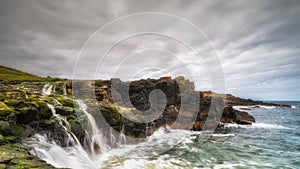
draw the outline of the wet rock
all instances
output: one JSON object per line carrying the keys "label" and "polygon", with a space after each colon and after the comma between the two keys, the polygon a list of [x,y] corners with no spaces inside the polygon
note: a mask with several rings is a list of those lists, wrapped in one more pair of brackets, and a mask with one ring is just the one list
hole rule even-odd
{"label": "wet rock", "polygon": [[17,123],[23,124],[27,124],[33,121],[38,113],[38,110],[36,108],[32,107],[23,107],[25,108],[18,109],[16,110],[20,113],[17,114]]}
{"label": "wet rock", "polygon": [[19,145],[12,145],[10,146],[6,145],[2,145],[4,146],[0,146],[0,168],[39,168],[50,169],[54,169],[54,167],[39,159],[39,158],[29,154],[27,149]]}
{"label": "wet rock", "polygon": [[0,101],[0,118],[2,119],[6,119],[4,118],[14,112],[12,108],[8,107],[5,103]]}
{"label": "wet rock", "polygon": [[245,125],[251,124],[255,122],[255,118],[247,113],[248,112],[244,112],[233,109],[232,106],[227,106],[224,110],[221,121],[223,123],[232,123],[243,124],[247,124]]}

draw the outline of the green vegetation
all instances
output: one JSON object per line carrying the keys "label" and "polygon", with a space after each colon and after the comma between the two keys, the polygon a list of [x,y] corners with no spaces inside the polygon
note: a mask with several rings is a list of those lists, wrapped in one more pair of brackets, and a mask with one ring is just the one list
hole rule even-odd
{"label": "green vegetation", "polygon": [[100,111],[105,118],[108,119],[120,119],[121,117],[121,116],[116,106],[112,104],[111,103],[109,107],[100,107]]}
{"label": "green vegetation", "polygon": [[55,168],[51,166],[29,154],[26,150],[22,149],[21,150],[21,145],[13,144],[7,145],[9,144],[1,146],[0,147],[0,169],[3,168],[3,169],[8,168],[20,169],[31,168],[39,168],[50,169]]}
{"label": "green vegetation", "polygon": [[27,73],[14,69],[2,66],[0,66],[0,81],[58,81],[63,79],[49,77],[49,76],[45,78],[44,77],[40,77],[32,74]]}
{"label": "green vegetation", "polygon": [[60,102],[63,106],[70,107],[74,107],[74,101],[72,99],[65,97],[61,97],[59,96],[55,98],[56,100]]}

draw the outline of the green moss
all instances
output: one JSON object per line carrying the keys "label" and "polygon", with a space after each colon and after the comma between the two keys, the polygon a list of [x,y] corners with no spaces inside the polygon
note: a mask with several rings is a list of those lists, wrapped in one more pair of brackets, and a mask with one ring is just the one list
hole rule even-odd
{"label": "green moss", "polygon": [[6,145],[0,146],[0,164],[4,164],[2,165],[0,165],[0,169],[3,167],[10,169],[30,169],[28,168],[34,169],[32,168],[46,169],[55,168],[45,163],[47,162],[42,161],[36,157],[29,154],[27,149],[19,145],[14,144]]}
{"label": "green moss", "polygon": [[5,142],[11,144],[11,143],[15,143],[16,141],[16,137],[14,136],[6,136],[5,138]]}
{"label": "green moss", "polygon": [[16,134],[17,136],[21,136],[24,130],[23,126],[19,124],[16,126]]}
{"label": "green moss", "polygon": [[48,107],[47,103],[41,100],[37,99],[33,100],[35,101],[31,101],[31,105],[35,107],[38,111],[38,115],[37,116],[38,120],[45,119],[50,119],[52,116],[52,112],[50,108]]}
{"label": "green moss", "polygon": [[55,99],[59,101],[63,106],[70,107],[74,107],[74,101],[72,99],[65,97],[56,97]]}
{"label": "green moss", "polygon": [[112,118],[119,119],[121,118],[121,116],[116,106],[112,105],[109,106],[111,107],[102,107],[101,106],[100,111],[105,118],[108,119]]}
{"label": "green moss", "polygon": [[0,145],[5,142],[5,137],[4,139],[3,135],[0,134]]}
{"label": "green moss", "polygon": [[6,169],[6,165],[4,164],[0,164],[0,169]]}
{"label": "green moss", "polygon": [[9,130],[10,126],[8,122],[4,121],[1,120],[0,123],[0,132],[5,132],[3,131]]}
{"label": "green moss", "polygon": [[55,86],[54,90],[56,94],[63,94],[63,91],[64,83],[57,83]]}
{"label": "green moss", "polygon": [[16,107],[19,103],[20,105],[21,100],[19,99],[11,99],[9,100],[4,100],[4,103],[10,106]]}
{"label": "green moss", "polygon": [[72,95],[72,89],[70,88],[67,89],[67,94],[70,95]]}
{"label": "green moss", "polygon": [[9,115],[9,114],[14,112],[12,108],[9,107],[4,103],[0,101],[0,116],[5,116]]}

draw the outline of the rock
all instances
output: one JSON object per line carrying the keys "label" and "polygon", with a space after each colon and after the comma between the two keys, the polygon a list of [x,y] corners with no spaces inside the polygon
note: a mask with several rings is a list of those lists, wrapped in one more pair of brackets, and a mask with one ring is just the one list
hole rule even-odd
{"label": "rock", "polygon": [[5,138],[0,134],[0,145],[1,145],[5,142]]}
{"label": "rock", "polygon": [[66,97],[56,97],[54,98],[62,104],[62,106],[69,107],[74,107],[74,101],[73,100]]}
{"label": "rock", "polygon": [[4,103],[0,101],[0,118],[2,119],[6,119],[4,118],[14,112],[12,108],[9,107]]}
{"label": "rock", "polygon": [[19,145],[13,145],[11,146],[5,145],[1,146],[0,147],[0,168],[9,168],[7,169],[14,168],[36,168],[51,169],[55,169],[52,166],[41,160],[37,157],[29,154],[26,149]]}
{"label": "rock", "polygon": [[38,113],[38,110],[36,108],[32,107],[23,107],[25,108],[18,109],[16,110],[20,113],[17,114],[17,123],[23,124],[27,124],[33,121]]}
{"label": "rock", "polygon": [[64,116],[76,115],[76,109],[71,107],[57,106],[55,106],[55,109],[56,113]]}
{"label": "rock", "polygon": [[27,138],[33,136],[35,134],[35,130],[31,127],[28,125],[26,125],[26,127],[22,133],[21,134],[22,137]]}
{"label": "rock", "polygon": [[247,113],[248,112],[244,112],[233,109],[232,106],[226,106],[224,110],[221,121],[223,123],[232,123],[243,124],[247,124],[245,125],[251,124],[255,122],[255,118]]}
{"label": "rock", "polygon": [[0,124],[0,133],[5,136],[7,136],[13,134],[11,130],[10,123],[5,121],[2,121],[1,119]]}

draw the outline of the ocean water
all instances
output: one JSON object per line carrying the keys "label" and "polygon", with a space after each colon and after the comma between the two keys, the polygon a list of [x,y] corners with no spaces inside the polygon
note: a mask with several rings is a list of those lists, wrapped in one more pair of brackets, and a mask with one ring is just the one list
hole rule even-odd
{"label": "ocean water", "polygon": [[203,168],[226,169],[230,168],[243,169],[253,168],[296,169],[300,168],[300,102],[293,102],[294,108],[280,108],[270,107],[254,108],[246,111],[255,117],[257,123],[247,126],[229,124],[222,128],[209,132],[195,132],[180,130],[173,130],[167,131],[163,129],[158,130],[152,136],[148,137],[146,142],[135,145],[123,145],[118,148],[112,149],[108,152],[102,154],[98,157],[91,158],[79,147],[64,149],[40,139],[36,146],[35,153],[40,157],[50,163],[58,167],[85,168],[109,168],[113,169],[118,168],[138,169],[143,168],[156,169],[177,169],[186,168],[190,169]]}

